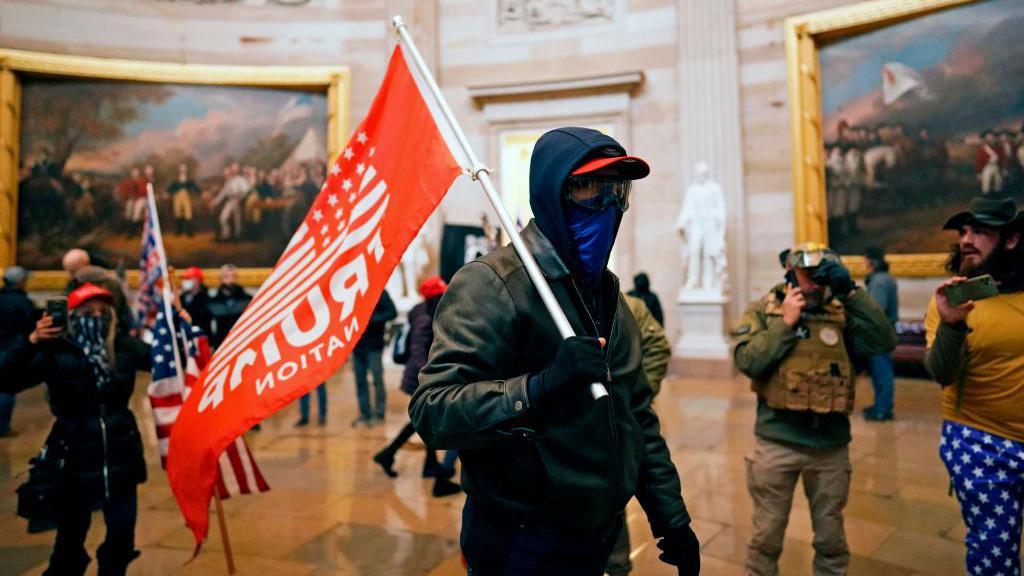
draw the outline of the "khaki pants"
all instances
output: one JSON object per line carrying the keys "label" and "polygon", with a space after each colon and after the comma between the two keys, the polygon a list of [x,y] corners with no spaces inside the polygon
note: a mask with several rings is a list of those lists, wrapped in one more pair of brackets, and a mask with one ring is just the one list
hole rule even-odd
{"label": "khaki pants", "polygon": [[847,502],[851,469],[847,447],[819,450],[784,444],[757,437],[753,453],[746,458],[748,489],[753,501],[752,535],[748,548],[747,570],[749,574],[774,576],[778,574],[778,561],[783,549],[783,541],[797,481],[802,476],[806,495],[809,502],[814,533],[813,544],[815,552],[813,567],[815,576],[846,574],[849,561],[849,555],[843,523],[843,510]]}
{"label": "khaki pants", "polygon": [[192,220],[193,215],[192,210],[192,203],[188,191],[184,189],[177,190],[172,198],[172,202],[173,214],[176,219]]}

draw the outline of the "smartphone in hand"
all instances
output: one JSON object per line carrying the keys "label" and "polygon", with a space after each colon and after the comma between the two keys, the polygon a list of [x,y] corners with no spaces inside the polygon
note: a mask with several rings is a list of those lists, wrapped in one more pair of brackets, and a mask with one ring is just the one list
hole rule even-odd
{"label": "smartphone in hand", "polygon": [[67,298],[53,298],[46,301],[46,314],[52,318],[52,326],[58,328],[65,329],[67,324]]}
{"label": "smartphone in hand", "polygon": [[984,275],[971,278],[963,282],[945,287],[943,291],[951,306],[959,306],[964,303],[971,300],[975,301],[985,299],[994,296],[998,294],[998,289],[992,276],[985,273]]}

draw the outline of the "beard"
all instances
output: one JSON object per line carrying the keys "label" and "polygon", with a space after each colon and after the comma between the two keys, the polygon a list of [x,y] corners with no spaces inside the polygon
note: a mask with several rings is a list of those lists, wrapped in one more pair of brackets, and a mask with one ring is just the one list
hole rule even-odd
{"label": "beard", "polygon": [[[959,243],[951,246],[951,252],[946,267],[948,271],[967,277],[973,277],[985,274],[990,274],[998,281],[1016,278],[1020,272],[1020,268],[1024,262],[1024,244],[1020,244],[1012,250],[1006,247],[1005,242],[1000,242],[988,255],[981,259],[974,258],[966,259]],[[968,255],[973,256],[980,253],[974,248]]]}

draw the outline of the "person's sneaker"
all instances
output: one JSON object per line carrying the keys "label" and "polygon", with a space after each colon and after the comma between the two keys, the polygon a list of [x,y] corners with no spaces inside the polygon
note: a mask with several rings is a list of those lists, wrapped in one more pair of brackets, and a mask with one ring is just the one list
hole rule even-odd
{"label": "person's sneaker", "polygon": [[326,426],[326,417],[321,417],[319,418],[318,419],[318,425],[319,427],[323,427]]}
{"label": "person's sneaker", "polygon": [[398,473],[393,469],[394,459],[392,454],[385,452],[380,452],[373,457],[373,461],[380,465],[389,477],[394,478],[398,476]]}
{"label": "person's sneaker", "polygon": [[306,427],[309,423],[309,420],[306,418],[300,418],[294,425],[295,429],[296,428]]}
{"label": "person's sneaker", "polygon": [[443,479],[437,479],[434,484],[432,491],[434,497],[444,497],[457,494],[461,491],[461,487],[459,484]]}
{"label": "person's sneaker", "polygon": [[889,421],[893,420],[893,413],[884,413],[880,411],[871,411],[864,413],[864,419],[867,421],[878,422]]}
{"label": "person's sneaker", "polygon": [[371,427],[371,422],[367,419],[360,416],[351,422],[351,428],[356,428],[360,426]]}

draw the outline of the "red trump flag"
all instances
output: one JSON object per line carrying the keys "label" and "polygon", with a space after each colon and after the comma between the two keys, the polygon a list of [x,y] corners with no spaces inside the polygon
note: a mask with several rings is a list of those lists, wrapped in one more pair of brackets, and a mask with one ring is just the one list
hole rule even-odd
{"label": "red trump flag", "polygon": [[167,468],[170,486],[199,546],[207,534],[209,501],[217,478],[219,454],[246,430],[323,382],[343,365],[363,331],[388,279],[410,242],[461,172],[399,48],[395,48],[381,86],[366,117],[331,168],[323,188],[271,273],[192,389],[171,431]]}

